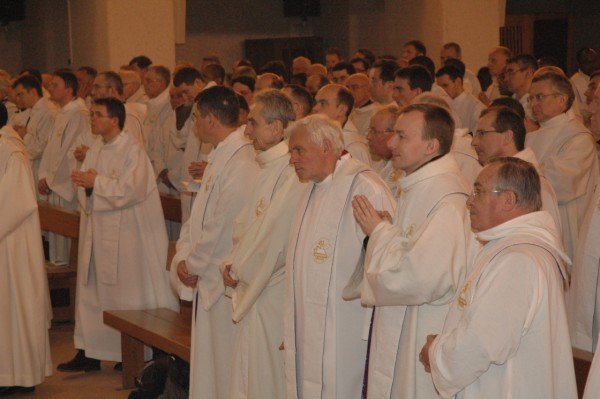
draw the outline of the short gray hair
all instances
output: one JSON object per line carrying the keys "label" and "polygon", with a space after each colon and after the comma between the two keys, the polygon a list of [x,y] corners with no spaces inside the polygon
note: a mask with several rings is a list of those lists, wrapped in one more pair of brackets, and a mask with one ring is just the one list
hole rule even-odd
{"label": "short gray hair", "polygon": [[292,103],[288,96],[276,89],[268,89],[261,92],[254,97],[254,103],[263,105],[262,106],[261,114],[267,124],[270,124],[277,120],[281,122],[284,130],[286,129],[289,123],[295,120],[295,115]]}
{"label": "short gray hair", "polygon": [[512,157],[497,157],[488,161],[485,165],[499,165],[496,177],[494,190],[511,191],[516,195],[516,203],[520,208],[528,209],[533,212],[540,210],[542,206],[540,177],[534,166],[530,163],[520,159]]}
{"label": "short gray hair", "polygon": [[305,128],[309,135],[309,140],[314,144],[324,149],[324,141],[327,140],[332,144],[334,152],[338,152],[340,156],[344,149],[341,125],[337,122],[322,114],[314,114],[305,117],[291,124],[286,133],[286,137],[290,137],[294,132],[301,128]]}
{"label": "short gray hair", "polygon": [[566,108],[562,111],[565,112],[571,108],[575,99],[575,94],[571,82],[564,72],[558,68],[550,67],[544,67],[537,70],[533,76],[532,83],[549,80],[556,91],[567,96],[567,101]]}

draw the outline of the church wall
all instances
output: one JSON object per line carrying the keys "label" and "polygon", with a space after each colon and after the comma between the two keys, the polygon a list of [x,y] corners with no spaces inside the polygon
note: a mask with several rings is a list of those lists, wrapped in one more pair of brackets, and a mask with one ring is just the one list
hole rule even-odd
{"label": "church wall", "polygon": [[18,73],[22,68],[22,42],[21,38],[22,34],[22,23],[17,22],[13,22],[4,27],[0,27],[0,53],[2,61],[0,68],[6,70],[12,75]]}

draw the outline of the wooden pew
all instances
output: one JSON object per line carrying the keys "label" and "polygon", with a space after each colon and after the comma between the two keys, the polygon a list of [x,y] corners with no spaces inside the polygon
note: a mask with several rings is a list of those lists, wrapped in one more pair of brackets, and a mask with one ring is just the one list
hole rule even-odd
{"label": "wooden pew", "polygon": [[79,224],[80,217],[78,212],[58,206],[52,205],[44,201],[38,201],[38,207],[41,229],[45,231],[56,233],[64,236],[70,239],[71,243],[69,258],[69,262],[66,266],[56,267],[46,263],[46,268],[49,281],[49,287],[53,304],[53,319],[56,321],[69,321],[74,319],[75,291],[75,280],[77,267]]}
{"label": "wooden pew", "polygon": [[[123,369],[122,378],[123,388],[135,388],[134,380],[144,365],[144,344],[160,349],[167,353],[174,354],[186,361],[190,362],[191,334],[191,306],[189,302],[182,304],[180,313],[167,309],[127,310],[116,310],[104,311],[103,317],[104,323],[116,329],[121,332],[121,344]],[[175,242],[170,242],[169,247],[169,253],[167,261],[167,271],[175,252]]]}

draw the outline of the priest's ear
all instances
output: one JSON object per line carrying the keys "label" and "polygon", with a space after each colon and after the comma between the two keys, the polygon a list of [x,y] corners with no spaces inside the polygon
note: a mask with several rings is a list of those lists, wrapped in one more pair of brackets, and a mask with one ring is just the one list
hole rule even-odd
{"label": "priest's ear", "polygon": [[283,121],[276,119],[269,124],[269,128],[271,129],[271,133],[273,137],[283,137],[284,131]]}
{"label": "priest's ear", "polygon": [[517,196],[515,192],[511,190],[505,190],[500,193],[502,196],[502,202],[501,202],[503,210],[507,211],[511,211],[518,207],[518,200]]}

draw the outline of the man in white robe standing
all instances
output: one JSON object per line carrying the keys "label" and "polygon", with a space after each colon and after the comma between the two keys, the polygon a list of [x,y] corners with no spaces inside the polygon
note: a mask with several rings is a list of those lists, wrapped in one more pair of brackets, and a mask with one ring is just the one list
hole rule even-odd
{"label": "man in white robe standing", "polygon": [[228,287],[236,289],[232,292],[233,320],[237,325],[233,346],[233,359],[230,392],[230,399],[242,399],[285,398],[284,358],[280,346],[283,340],[283,318],[285,285],[284,271],[289,232],[297,204],[307,186],[299,181],[294,170],[289,164],[289,148],[283,132],[295,118],[292,102],[279,90],[266,90],[256,95],[248,117],[245,133],[252,141],[255,149],[259,152],[256,158],[261,170],[254,187],[252,197],[236,219],[233,234],[234,249],[222,266],[223,280]]}
{"label": "man in white robe standing", "polygon": [[259,171],[252,143],[244,137],[243,128],[238,128],[239,104],[235,93],[229,88],[218,86],[203,90],[196,98],[196,133],[201,141],[210,143],[215,147],[208,159],[201,186],[195,199],[190,217],[182,227],[171,269],[171,282],[183,300],[193,300],[193,309],[190,381],[190,399],[215,399],[228,398],[231,372],[231,344],[233,340],[232,306],[230,299],[226,296],[219,266],[232,251],[232,232],[235,218],[251,198],[253,185]]}
{"label": "man in white robe standing", "polygon": [[144,142],[154,170],[157,177],[164,168],[164,161],[166,150],[166,145],[162,131],[164,124],[170,113],[169,92],[169,86],[171,79],[170,71],[165,66],[149,66],[148,72],[144,76],[143,84],[146,92],[149,98],[147,105],[147,110],[143,128],[144,136]]}
{"label": "man in white robe standing", "polygon": [[166,267],[168,242],[162,209],[150,162],[142,146],[131,135],[124,133],[125,109],[120,100],[113,98],[95,100],[91,109],[92,133],[100,137],[89,150],[80,171],[73,171],[71,178],[74,185],[78,187],[78,196],[81,212],[75,319],[74,345],[79,351],[71,361],[59,365],[57,370],[70,372],[100,370],[100,360],[121,362],[121,332],[103,324],[103,310],[136,310],[152,308],[167,308],[178,311],[179,303],[169,283],[169,277]]}
{"label": "man in white robe standing", "polygon": [[44,265],[44,255],[40,238],[41,234],[34,183],[24,141],[9,125],[0,130],[0,209],[2,213],[2,223],[0,223],[0,326],[0,354],[0,397],[16,393],[33,392],[35,385],[41,384],[47,376],[51,375],[52,362],[50,355],[50,344],[48,331],[50,327],[51,313],[50,301],[46,271]]}
{"label": "man in white robe standing", "polygon": [[392,150],[392,161],[395,168],[404,170],[406,174],[400,181],[401,191],[393,224],[382,219],[367,199],[359,196],[353,200],[354,214],[363,231],[370,236],[365,259],[361,295],[362,304],[375,306],[370,352],[368,379],[368,398],[388,399],[393,398],[436,398],[436,393],[431,378],[418,362],[418,354],[425,342],[426,335],[432,331],[441,332],[449,305],[464,280],[471,234],[465,204],[469,187],[450,152],[454,133],[454,123],[449,113],[443,108],[428,104],[412,104],[402,110],[395,126],[395,135],[388,144]]}
{"label": "man in white robe standing", "polygon": [[290,129],[290,160],[300,180],[310,183],[297,208],[291,230],[286,265],[286,305],[284,317],[286,384],[287,399],[308,399],[359,398],[361,394],[367,346],[367,333],[362,329],[367,328],[372,310],[362,306],[355,295],[342,296],[345,288],[351,281],[357,265],[362,264],[363,242],[366,237],[352,217],[351,199],[355,195],[365,195],[381,211],[393,213],[394,199],[383,181],[365,164],[346,154],[342,155],[344,145],[340,125],[323,115],[311,115],[295,123]]}
{"label": "man in white robe standing", "polygon": [[[89,111],[82,99],[77,97],[78,84],[75,75],[69,72],[59,71],[52,76],[51,91],[52,100],[59,105],[60,110],[55,120],[54,127],[42,156],[38,173],[38,190],[41,195],[47,195],[49,203],[75,210],[77,206],[75,191],[70,178],[71,173],[77,166],[77,162],[73,154],[76,146],[81,142],[81,136],[90,131]],[[50,261],[57,265],[65,264],[69,255],[69,243],[67,239],[49,232],[50,254]]]}
{"label": "man in white robe standing", "polygon": [[483,111],[473,136],[472,144],[482,165],[493,158],[498,157],[513,157],[521,159],[532,164],[540,176],[542,209],[551,215],[558,229],[558,238],[562,241],[561,222],[556,195],[550,183],[541,173],[536,156],[530,148],[525,148],[525,141],[526,133],[524,121],[517,113],[507,107],[491,107]]}
{"label": "man in white robe standing", "polygon": [[335,84],[329,84],[320,89],[315,96],[315,101],[314,112],[323,114],[336,121],[342,126],[342,134],[344,145],[344,149],[354,158],[370,166],[371,161],[365,137],[361,135],[355,125],[349,118],[354,105],[354,98],[348,89],[341,85]]}
{"label": "man in white robe standing", "polygon": [[532,398],[577,399],[577,391],[566,317],[564,294],[568,281],[566,266],[569,260],[564,252],[552,217],[541,209],[540,181],[534,165],[516,158],[499,158],[487,164],[478,177],[468,201],[472,227],[477,233],[476,237],[483,245],[469,266],[469,274],[458,295],[452,303],[441,334],[428,336],[420,356],[425,369],[430,371],[435,387],[442,398],[501,398],[528,399]]}
{"label": "man in white robe standing", "polygon": [[574,93],[571,83],[565,75],[550,69],[542,68],[534,76],[530,90],[530,101],[534,117],[540,124],[540,129],[526,135],[526,146],[532,149],[539,161],[542,174],[549,180],[556,194],[561,216],[562,236],[567,254],[572,259],[578,244],[578,238],[585,214],[592,205],[594,191],[600,180],[598,161],[592,134],[576,119],[567,114],[574,101]]}

